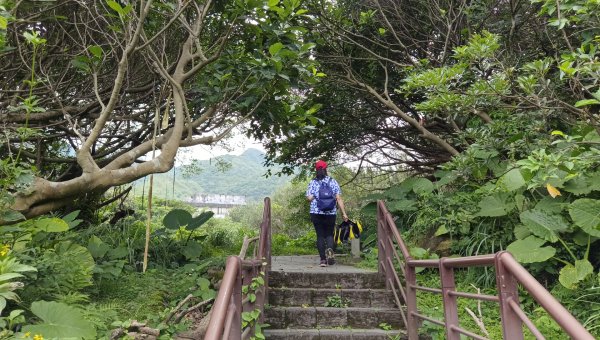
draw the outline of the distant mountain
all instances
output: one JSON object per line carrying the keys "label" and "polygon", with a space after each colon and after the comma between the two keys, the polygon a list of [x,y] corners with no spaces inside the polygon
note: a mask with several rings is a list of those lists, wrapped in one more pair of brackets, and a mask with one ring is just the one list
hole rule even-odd
{"label": "distant mountain", "polygon": [[[209,160],[196,160],[192,166],[177,167],[167,173],[154,175],[154,180],[153,192],[154,196],[172,199],[185,200],[196,194],[216,194],[244,196],[249,200],[261,199],[272,194],[276,188],[288,182],[291,178],[287,176],[279,176],[264,177],[268,169],[263,166],[265,154],[258,149],[248,149],[241,156],[225,155]],[[134,187],[135,195],[139,196],[148,192],[149,177],[136,181]],[[271,173],[276,173],[279,168],[274,168]]]}

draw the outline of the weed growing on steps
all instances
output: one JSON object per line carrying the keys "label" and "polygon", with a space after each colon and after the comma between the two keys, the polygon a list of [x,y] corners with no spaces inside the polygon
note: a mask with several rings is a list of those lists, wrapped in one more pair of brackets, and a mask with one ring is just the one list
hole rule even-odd
{"label": "weed growing on steps", "polygon": [[346,298],[342,298],[340,295],[336,294],[337,295],[328,296],[326,301],[324,305],[326,307],[342,308],[346,308],[350,306],[351,302],[350,300]]}

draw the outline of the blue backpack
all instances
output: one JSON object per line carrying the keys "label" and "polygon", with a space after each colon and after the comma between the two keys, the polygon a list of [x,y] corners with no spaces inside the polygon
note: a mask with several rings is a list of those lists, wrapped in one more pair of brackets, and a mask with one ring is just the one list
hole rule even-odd
{"label": "blue backpack", "polygon": [[318,194],[317,204],[317,208],[322,211],[330,211],[334,209],[336,205],[336,199],[334,195],[333,191],[329,183],[324,180],[320,181],[320,186]]}

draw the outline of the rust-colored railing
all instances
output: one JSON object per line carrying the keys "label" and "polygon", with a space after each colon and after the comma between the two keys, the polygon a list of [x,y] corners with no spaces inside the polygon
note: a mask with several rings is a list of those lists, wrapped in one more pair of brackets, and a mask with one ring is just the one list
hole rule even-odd
{"label": "rust-colored railing", "polygon": [[[263,219],[260,228],[260,233],[253,259],[245,260],[243,253],[239,256],[230,256],[227,260],[224,276],[216,299],[212,309],[212,314],[204,340],[210,340],[231,339],[236,340],[249,338],[254,335],[254,326],[250,325],[242,329],[242,313],[257,310],[261,312],[260,323],[263,319],[264,304],[268,303],[268,272],[271,266],[271,209],[270,200],[267,196],[264,200]],[[251,284],[253,278],[257,277],[263,274],[264,284],[254,294],[252,298],[248,296],[244,297],[242,293],[242,286]]]}
{"label": "rust-colored railing", "polygon": [[[505,250],[495,254],[456,258],[445,258],[433,260],[420,260],[412,259],[392,217],[387,210],[383,201],[378,201],[378,229],[379,271],[385,278],[387,288],[392,290],[406,326],[409,340],[418,340],[418,329],[421,322],[425,320],[445,328],[447,340],[459,340],[462,335],[476,339],[486,339],[486,338],[460,327],[458,315],[457,297],[497,302],[499,306],[504,340],[519,340],[524,338],[523,325],[525,325],[537,339],[546,339],[522,310],[519,304],[518,288],[519,284],[534,298],[569,336],[578,340],[593,340],[594,338],[546,289]],[[454,269],[474,266],[494,266],[496,274],[497,296],[455,291]],[[442,295],[444,314],[444,320],[439,320],[419,313],[417,306],[417,294],[418,290]],[[441,289],[428,287],[418,286],[416,280],[416,268],[439,268]],[[400,276],[397,272],[395,264],[399,264]]]}

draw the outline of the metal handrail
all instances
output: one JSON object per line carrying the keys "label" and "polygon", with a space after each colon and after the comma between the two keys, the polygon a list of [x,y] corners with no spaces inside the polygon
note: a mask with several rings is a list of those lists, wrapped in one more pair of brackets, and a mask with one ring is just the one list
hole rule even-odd
{"label": "metal handrail", "polygon": [[[467,257],[418,260],[412,258],[394,222],[383,201],[378,201],[377,221],[379,260],[378,270],[380,274],[385,276],[386,287],[394,291],[402,289],[401,281],[392,262],[395,257],[400,263],[400,268],[403,268],[406,295],[405,306],[398,306],[402,317],[406,322],[407,331],[409,340],[418,340],[418,330],[420,322],[425,320],[445,328],[447,340],[459,340],[462,334],[477,339],[486,339],[459,326],[457,302],[457,297],[496,302],[499,304],[504,339],[517,340],[523,339],[523,325],[527,326],[537,339],[545,339],[519,306],[518,289],[519,284],[525,289],[568,335],[577,340],[593,340],[594,338],[530,273],[515,260],[509,252],[503,251],[493,254]],[[455,289],[454,268],[465,268],[474,266],[494,266],[496,273],[496,285],[498,296],[460,292]],[[416,295],[417,290],[433,293],[441,294],[444,307],[444,320],[438,320],[418,313]],[[416,282],[416,268],[438,268],[440,273],[441,289],[437,288],[419,286]],[[400,249],[404,263],[400,262],[395,246]]]}
{"label": "metal handrail", "polygon": [[[270,198],[266,197],[264,201],[263,217],[260,230],[256,255],[254,259],[245,260],[238,256],[231,256],[227,259],[225,271],[219,291],[212,309],[212,313],[204,339],[209,340],[231,339],[236,340],[249,338],[253,333],[253,329],[248,327],[242,331],[242,313],[258,309],[262,312],[259,321],[263,321],[264,306],[268,303],[268,273],[271,267],[271,207]],[[253,278],[264,274],[264,284],[256,294],[256,298],[253,303],[248,299],[242,299],[242,285],[251,283]]]}

